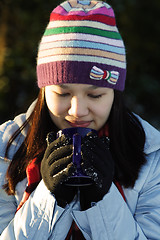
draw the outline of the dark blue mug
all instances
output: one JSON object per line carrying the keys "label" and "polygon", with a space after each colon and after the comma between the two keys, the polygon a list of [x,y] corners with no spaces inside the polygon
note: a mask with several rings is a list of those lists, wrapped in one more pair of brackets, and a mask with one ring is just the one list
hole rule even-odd
{"label": "dark blue mug", "polygon": [[92,179],[83,172],[81,166],[81,138],[86,136],[88,133],[92,132],[96,134],[97,134],[97,131],[93,129],[89,128],[77,127],[73,127],[75,128],[69,128],[63,129],[58,131],[57,136],[58,137],[62,136],[63,133],[67,138],[67,136],[71,138],[73,142],[73,158],[72,160],[75,166],[76,166],[76,169],[75,174],[67,178],[66,185],[73,186],[85,186],[90,185],[93,183]]}

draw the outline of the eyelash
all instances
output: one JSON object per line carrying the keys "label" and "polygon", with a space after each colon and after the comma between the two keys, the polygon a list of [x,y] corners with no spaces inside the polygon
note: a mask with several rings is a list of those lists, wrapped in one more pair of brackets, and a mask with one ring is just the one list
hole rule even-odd
{"label": "eyelash", "polygon": [[102,95],[96,95],[88,94],[88,96],[92,98],[97,99],[102,97]]}
{"label": "eyelash", "polygon": [[69,93],[67,93],[61,94],[57,93],[60,97],[64,97],[69,96]]}
{"label": "eyelash", "polygon": [[[100,95],[95,95],[89,94],[87,95],[91,98],[97,99],[102,97],[101,93]],[[65,93],[63,94],[57,93],[58,96],[62,97],[66,97],[70,95],[69,93]]]}

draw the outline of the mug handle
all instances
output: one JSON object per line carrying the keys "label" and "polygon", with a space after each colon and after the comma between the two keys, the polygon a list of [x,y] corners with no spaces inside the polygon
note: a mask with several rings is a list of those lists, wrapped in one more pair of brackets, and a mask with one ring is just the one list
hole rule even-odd
{"label": "mug handle", "polygon": [[76,164],[77,170],[77,172],[80,168],[81,170],[81,136],[77,133],[73,135],[73,162],[75,166]]}

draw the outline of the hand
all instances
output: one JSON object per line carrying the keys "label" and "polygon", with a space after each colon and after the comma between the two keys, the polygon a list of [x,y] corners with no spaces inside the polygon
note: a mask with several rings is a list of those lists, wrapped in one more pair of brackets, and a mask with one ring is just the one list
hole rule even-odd
{"label": "hand", "polygon": [[64,184],[68,177],[72,175],[74,173],[75,169],[75,168],[72,162],[73,148],[73,146],[70,138],[66,138],[63,134],[61,137],[55,140],[51,143],[50,143],[45,152],[43,159],[41,163],[41,174],[45,184],[50,191],[54,194],[58,204],[62,207],[65,207],[67,203],[70,203],[73,199],[76,193],[76,188],[67,186]]}
{"label": "hand", "polygon": [[80,187],[80,196],[81,210],[85,210],[92,206],[91,205],[92,202],[96,202],[100,201],[103,197],[109,190],[113,180],[114,174],[114,163],[111,154],[109,150],[109,139],[106,137],[99,138],[98,136],[92,133],[84,138],[81,149],[82,155],[82,169],[86,174],[86,175],[91,177],[93,181],[93,185],[84,187]]}

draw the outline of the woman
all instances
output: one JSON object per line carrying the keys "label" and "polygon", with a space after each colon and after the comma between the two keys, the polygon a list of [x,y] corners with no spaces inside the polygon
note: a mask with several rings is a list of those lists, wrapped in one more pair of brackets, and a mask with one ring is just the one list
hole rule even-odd
{"label": "woman", "polygon": [[[125,49],[123,41],[116,26],[113,9],[106,3],[99,1],[77,1],[66,1],[53,10],[50,17],[50,21],[40,43],[37,61],[37,77],[40,90],[38,98],[31,106],[26,114],[19,115],[14,120],[4,123],[0,128],[1,139],[0,160],[0,223],[1,239],[70,239],[72,234],[79,234],[79,239],[118,239],[140,239],[159,239],[160,233],[160,149],[160,136],[159,132],[139,117],[130,112],[125,106],[123,99],[123,93],[126,75],[126,66]],[[76,171],[72,162],[73,148],[71,139],[62,135],[58,140],[54,137],[59,129],[63,129],[69,127],[85,127],[94,129],[98,131],[98,135],[90,134],[82,139],[81,153],[82,159],[82,170],[94,180],[91,186],[77,188],[66,186],[65,181]],[[50,132],[52,132],[52,138],[50,142]]]}

